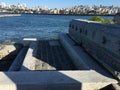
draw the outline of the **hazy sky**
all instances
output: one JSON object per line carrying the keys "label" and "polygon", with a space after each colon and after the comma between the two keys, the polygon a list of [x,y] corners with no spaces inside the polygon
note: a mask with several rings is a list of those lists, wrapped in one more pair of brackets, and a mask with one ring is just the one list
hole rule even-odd
{"label": "hazy sky", "polygon": [[0,4],[1,2],[5,2],[7,4],[13,4],[24,3],[28,4],[26,5],[31,7],[32,6],[46,6],[50,8],[60,8],[69,7],[77,5],[101,5],[99,4],[104,5],[108,5],[106,6],[111,5],[120,6],[120,0],[0,0]]}

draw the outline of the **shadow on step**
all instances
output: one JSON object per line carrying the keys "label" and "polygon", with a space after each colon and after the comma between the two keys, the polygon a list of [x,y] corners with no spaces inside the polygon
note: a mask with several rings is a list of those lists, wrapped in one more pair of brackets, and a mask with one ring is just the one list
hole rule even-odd
{"label": "shadow on step", "polygon": [[[12,45],[2,45],[4,46],[1,50],[0,57],[1,55],[0,64],[0,71],[7,71],[16,57],[21,49],[22,49],[23,46],[20,44],[16,44]],[[3,48],[6,47],[8,46],[7,50]],[[10,46],[12,47],[9,47]]]}
{"label": "shadow on step", "polygon": [[72,61],[68,55],[65,50],[60,43],[59,40],[45,40],[43,41],[39,41],[37,47],[37,53],[34,53],[34,50],[33,53],[33,57],[37,58],[36,65],[36,69],[39,70],[77,70],[77,69],[73,63],[72,62]]}
{"label": "shadow on step", "polygon": [[[37,49],[30,48],[33,49],[33,54],[32,52],[33,57],[37,58],[36,59],[36,63],[35,70],[78,70],[78,69],[73,63],[73,62],[65,50],[64,47],[62,47],[61,43],[58,41],[60,40],[57,40],[53,43],[57,42],[55,43],[59,43],[60,44],[56,44],[52,45],[49,43],[52,41],[43,40],[45,41],[39,41],[37,44]],[[90,68],[83,68],[80,70],[94,70],[104,76],[111,78],[113,78],[113,76],[104,68],[92,59],[89,59],[92,61],[88,61],[89,65],[92,65],[88,67]]]}

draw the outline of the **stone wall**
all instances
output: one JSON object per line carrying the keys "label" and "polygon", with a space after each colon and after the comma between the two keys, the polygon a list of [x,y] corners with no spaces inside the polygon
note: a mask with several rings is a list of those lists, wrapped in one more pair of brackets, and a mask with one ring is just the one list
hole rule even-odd
{"label": "stone wall", "polygon": [[99,23],[95,22],[91,22],[91,21],[76,19],[78,20],[73,20],[70,22],[69,29],[69,34],[74,41],[75,41],[81,46],[93,57],[101,64],[107,69],[115,76],[118,78],[120,78],[120,26],[118,25],[112,25]]}

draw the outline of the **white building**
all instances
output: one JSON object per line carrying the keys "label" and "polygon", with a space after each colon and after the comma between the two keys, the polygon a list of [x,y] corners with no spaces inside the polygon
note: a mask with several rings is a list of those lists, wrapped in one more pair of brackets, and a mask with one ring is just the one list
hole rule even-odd
{"label": "white building", "polygon": [[1,8],[5,8],[6,6],[6,5],[3,1],[1,4]]}

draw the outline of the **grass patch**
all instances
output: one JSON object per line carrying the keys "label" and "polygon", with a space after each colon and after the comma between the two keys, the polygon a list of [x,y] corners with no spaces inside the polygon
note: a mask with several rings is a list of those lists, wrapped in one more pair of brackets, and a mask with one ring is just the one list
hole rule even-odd
{"label": "grass patch", "polygon": [[113,20],[109,20],[101,17],[102,16],[95,16],[87,20],[92,21],[96,21],[101,23],[110,24],[114,24],[114,21]]}

